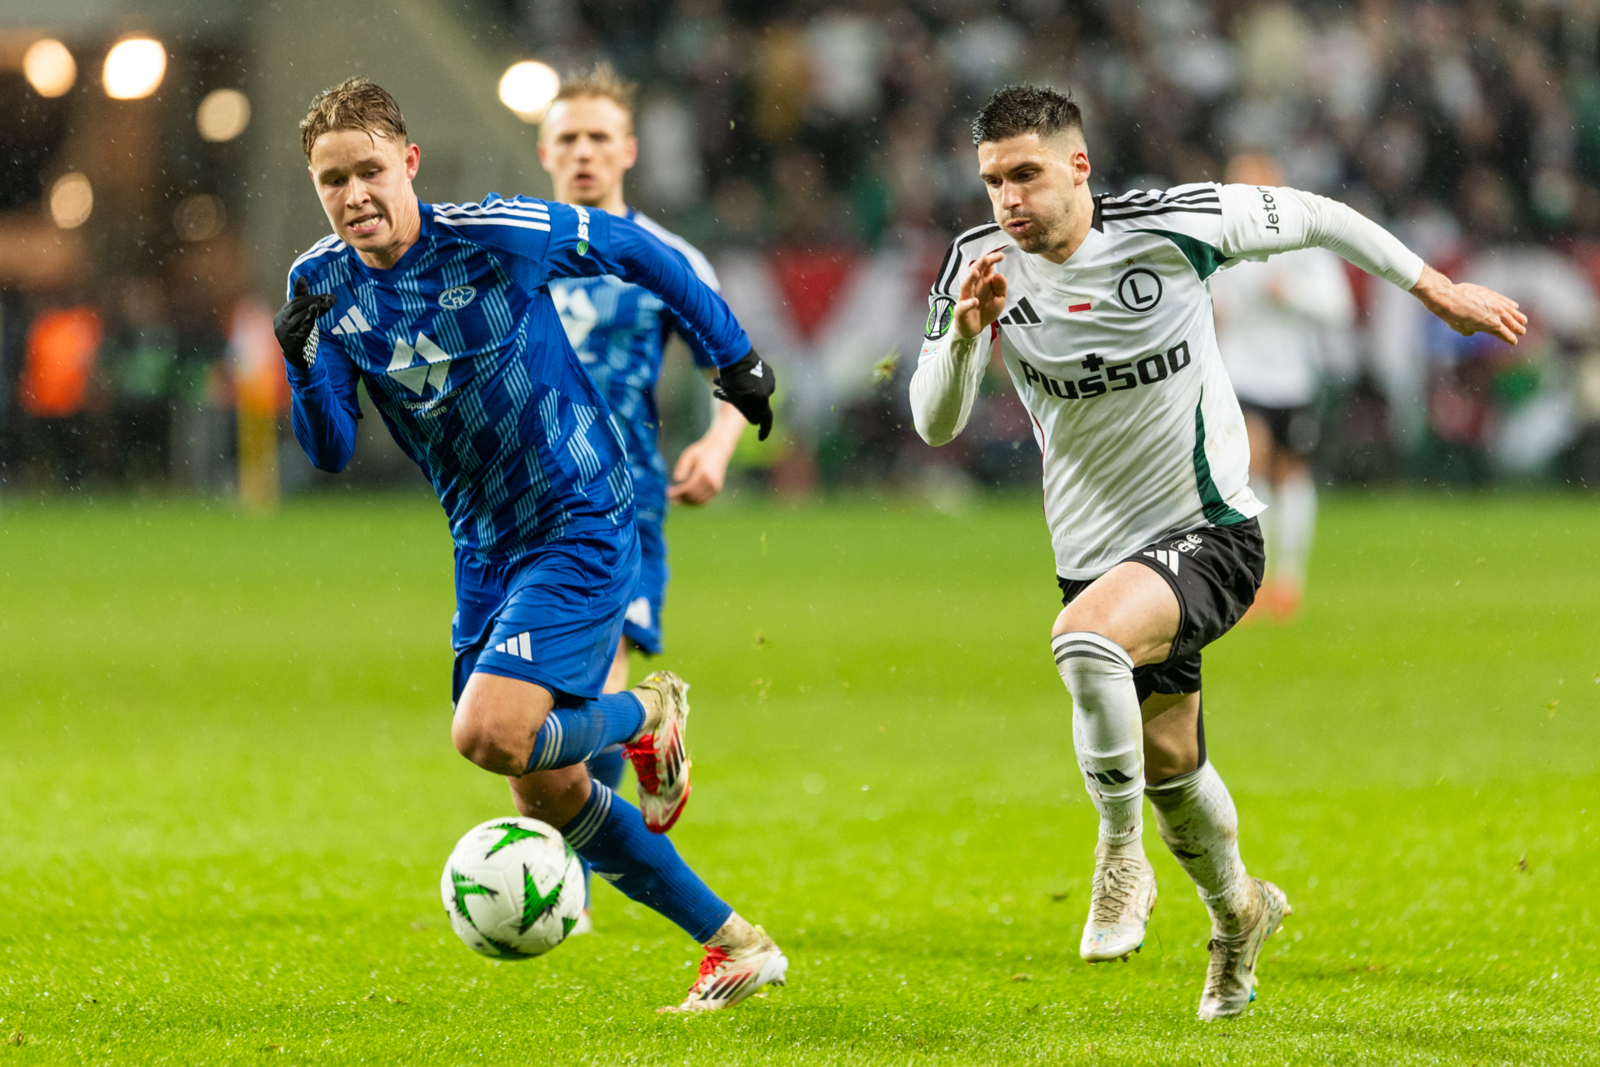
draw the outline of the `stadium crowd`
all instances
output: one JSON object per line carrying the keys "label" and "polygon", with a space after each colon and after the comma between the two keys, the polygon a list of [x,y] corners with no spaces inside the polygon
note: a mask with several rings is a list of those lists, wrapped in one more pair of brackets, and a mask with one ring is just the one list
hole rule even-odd
{"label": "stadium crowd", "polygon": [[[807,0],[481,0],[496,17],[512,21],[524,50],[566,69],[605,59],[642,86],[637,123],[642,162],[629,180],[629,199],[712,254],[733,305],[763,353],[789,368],[785,444],[745,457],[781,488],[868,480],[962,486],[1033,478],[1037,468],[1025,417],[998,373],[962,449],[931,453],[909,431],[904,385],[920,338],[927,284],[950,236],[989,217],[967,125],[976,104],[996,86],[1028,79],[1070,89],[1082,106],[1099,191],[1220,179],[1231,154],[1256,149],[1278,157],[1290,184],[1337,198],[1383,222],[1445,272],[1498,286],[1532,310],[1534,332],[1517,350],[1433,328],[1405,296],[1355,277],[1357,328],[1326,339],[1325,443],[1316,461],[1325,480],[1363,483],[1400,478],[1463,482],[1533,479],[1600,485],[1600,359],[1595,288],[1600,278],[1600,5],[1586,0],[1259,2],[1255,0]],[[141,377],[151,338],[182,331],[177,320],[143,321],[151,302],[125,287],[101,313],[109,358],[89,364],[84,407],[98,394],[127,416],[100,421],[97,433],[153,435],[154,403],[205,403],[205,368],[168,376],[165,395]],[[40,416],[24,386],[37,350],[39,301],[11,299],[6,352],[5,460],[9,476],[63,450],[58,437],[28,426]],[[227,352],[220,334],[207,359]]]}

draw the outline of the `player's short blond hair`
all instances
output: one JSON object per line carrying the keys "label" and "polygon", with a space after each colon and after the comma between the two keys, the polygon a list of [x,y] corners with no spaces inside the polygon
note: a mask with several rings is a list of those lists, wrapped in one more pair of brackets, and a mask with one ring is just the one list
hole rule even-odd
{"label": "player's short blond hair", "polygon": [[551,105],[568,100],[591,98],[609,99],[627,115],[629,134],[632,130],[637,85],[622,78],[608,62],[600,62],[575,74],[563,81]]}
{"label": "player's short blond hair", "polygon": [[374,137],[385,136],[398,140],[402,145],[409,143],[407,128],[397,103],[389,93],[366,77],[356,76],[318,93],[312,101],[308,112],[300,124],[303,151],[309,163],[316,139],[332,131],[348,129],[363,131]]}

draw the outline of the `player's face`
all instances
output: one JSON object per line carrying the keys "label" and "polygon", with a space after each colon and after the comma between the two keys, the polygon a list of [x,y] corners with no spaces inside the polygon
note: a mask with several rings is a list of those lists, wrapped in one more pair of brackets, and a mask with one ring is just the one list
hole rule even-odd
{"label": "player's face", "polygon": [[415,238],[417,208],[412,183],[420,163],[420,147],[360,130],[334,130],[318,138],[311,151],[310,172],[326,214],[336,234],[372,264],[385,266],[397,259]]}
{"label": "player's face", "polygon": [[621,208],[623,176],[637,161],[637,143],[627,111],[607,97],[580,97],[557,102],[551,107],[542,124],[538,149],[542,164],[552,177],[556,198],[565,202],[604,208]]}
{"label": "player's face", "polygon": [[999,141],[981,143],[978,147],[980,176],[987,188],[995,219],[1026,253],[1045,254],[1069,242],[1080,207],[1079,187],[1087,184],[1089,165],[1085,148],[1080,138],[1066,133],[1044,140],[1033,132]]}

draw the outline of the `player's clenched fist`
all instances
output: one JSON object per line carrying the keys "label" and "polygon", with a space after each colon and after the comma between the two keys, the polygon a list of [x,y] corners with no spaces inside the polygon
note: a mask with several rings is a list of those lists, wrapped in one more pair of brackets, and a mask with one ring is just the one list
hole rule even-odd
{"label": "player's clenched fist", "polygon": [[753,348],[744,358],[722,369],[714,380],[714,396],[736,407],[748,423],[759,426],[758,439],[764,441],[769,435],[773,422],[770,400],[775,387],[775,378],[771,368],[763,362]]}
{"label": "player's clenched fist", "polygon": [[306,278],[302,277],[296,283],[293,297],[278,311],[273,320],[274,331],[287,362],[301,370],[307,369],[315,362],[317,337],[316,320],[333,307],[336,298],[331,294],[310,294]]}
{"label": "player's clenched fist", "polygon": [[954,311],[954,323],[958,336],[969,339],[977,336],[1003,312],[1006,303],[1007,285],[1005,277],[995,268],[1004,255],[1004,251],[992,251],[972,263],[962,281],[958,302]]}

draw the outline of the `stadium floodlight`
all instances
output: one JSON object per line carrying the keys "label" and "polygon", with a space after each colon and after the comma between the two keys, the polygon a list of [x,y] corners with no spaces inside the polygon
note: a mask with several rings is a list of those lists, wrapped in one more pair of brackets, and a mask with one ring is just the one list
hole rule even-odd
{"label": "stadium floodlight", "polygon": [[155,92],[163,79],[167,63],[167,54],[161,42],[145,37],[134,37],[121,40],[111,48],[106,57],[103,69],[103,82],[106,94],[114,99],[125,100],[141,99]]}
{"label": "stadium floodlight", "polygon": [[86,175],[76,172],[70,172],[58,179],[52,187],[49,196],[49,207],[54,223],[62,229],[73,229],[85,223],[92,213],[94,197],[92,187]]}
{"label": "stadium floodlight", "polygon": [[226,142],[241,135],[248,125],[251,114],[251,106],[248,97],[238,89],[225,88],[212,91],[203,98],[196,113],[196,121],[199,132],[204,140],[215,143]]}
{"label": "stadium floodlight", "polygon": [[76,63],[71,53],[63,43],[51,38],[42,38],[29,46],[23,57],[23,73],[31,86],[41,97],[54,98],[65,95],[75,84],[77,72]]}
{"label": "stadium floodlight", "polygon": [[537,61],[521,61],[508,68],[500,80],[498,89],[500,101],[527,123],[540,122],[560,87],[560,77],[552,67]]}

